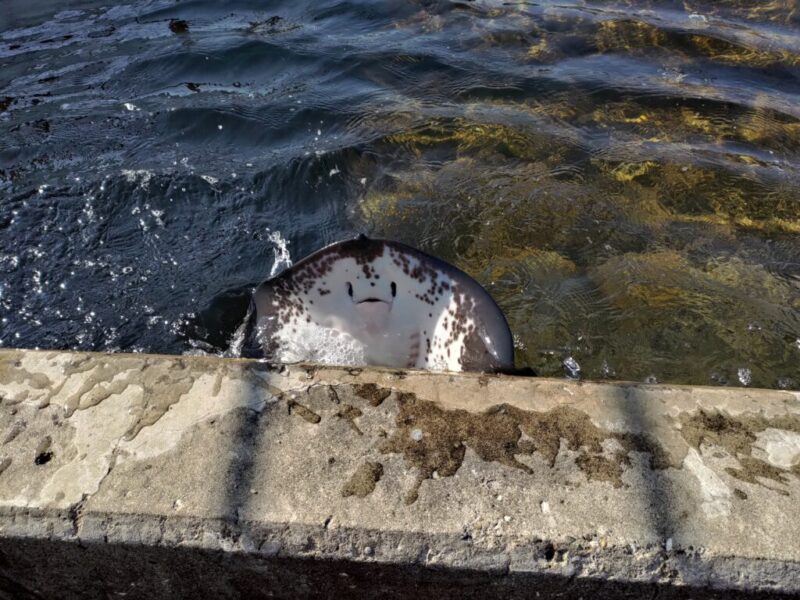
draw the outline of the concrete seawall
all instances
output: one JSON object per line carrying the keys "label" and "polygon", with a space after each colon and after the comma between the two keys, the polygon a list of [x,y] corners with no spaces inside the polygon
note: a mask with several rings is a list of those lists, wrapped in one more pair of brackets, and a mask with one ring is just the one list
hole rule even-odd
{"label": "concrete seawall", "polygon": [[769,598],[800,593],[800,396],[797,392],[630,384],[597,384],[533,378],[296,366],[274,371],[259,362],[202,357],[86,354],[0,350],[0,598],[393,597],[423,596],[536,598],[558,593],[560,598]]}

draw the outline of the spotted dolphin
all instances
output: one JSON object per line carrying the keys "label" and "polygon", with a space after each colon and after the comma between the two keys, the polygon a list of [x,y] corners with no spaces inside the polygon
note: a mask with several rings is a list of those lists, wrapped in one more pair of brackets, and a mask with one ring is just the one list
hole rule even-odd
{"label": "spotted dolphin", "polygon": [[284,363],[307,361],[343,365],[375,365],[448,371],[505,371],[513,369],[513,339],[503,313],[488,293],[470,276],[450,264],[401,243],[362,236],[353,239],[337,242],[311,254],[256,288],[253,298],[254,316],[253,340],[268,360]]}

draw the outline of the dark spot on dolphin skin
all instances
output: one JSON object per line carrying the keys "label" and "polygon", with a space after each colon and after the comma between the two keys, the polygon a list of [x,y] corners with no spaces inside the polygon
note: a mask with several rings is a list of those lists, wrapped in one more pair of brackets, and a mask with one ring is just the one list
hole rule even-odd
{"label": "dark spot on dolphin skin", "polygon": [[0,459],[0,476],[12,463],[12,459],[7,457],[6,458]]}
{"label": "dark spot on dolphin skin", "polygon": [[360,466],[346,483],[343,487],[341,492],[343,497],[355,496],[363,498],[372,493],[383,474],[383,464],[369,461]]}
{"label": "dark spot on dolphin skin", "polygon": [[[746,483],[764,485],[760,478],[771,480],[781,484],[789,484],[789,474],[800,478],[800,463],[788,469],[783,469],[758,458],[752,456],[753,445],[757,440],[757,434],[769,428],[789,431],[800,434],[800,417],[793,415],[785,415],[768,419],[761,415],[739,415],[733,417],[721,412],[700,410],[696,413],[681,416],[681,434],[688,444],[699,451],[702,445],[720,447],[739,462],[740,468],[729,467],[725,469],[728,474]],[[768,488],[783,495],[788,495],[787,491],[770,487]]]}
{"label": "dark spot on dolphin skin", "polygon": [[196,93],[201,91],[200,86],[201,85],[194,83],[190,82],[185,84],[187,88],[191,91]]}
{"label": "dark spot on dolphin skin", "polygon": [[3,112],[7,110],[14,100],[14,98],[10,96],[6,96],[1,99],[0,100],[0,112]]}
{"label": "dark spot on dolphin skin", "polygon": [[380,405],[387,398],[391,395],[391,390],[386,388],[380,387],[373,383],[368,383],[366,384],[359,384],[354,386],[353,390],[356,395],[368,401],[371,406],[376,407]]}
{"label": "dark spot on dolphin skin", "polygon": [[[550,468],[554,466],[562,444],[578,454],[576,464],[589,480],[605,481],[616,487],[623,487],[622,476],[625,467],[630,465],[630,452],[644,452],[650,454],[650,469],[659,469],[677,465],[660,445],[643,435],[611,433],[594,425],[588,415],[571,407],[561,406],[545,412],[526,411],[509,405],[496,405],[478,414],[459,409],[448,410],[410,393],[401,393],[398,398],[397,429],[381,447],[381,452],[402,454],[407,465],[417,468],[417,480],[404,499],[408,505],[417,501],[422,482],[433,478],[434,471],[440,477],[452,477],[462,465],[467,447],[471,448],[480,459],[489,462],[496,462],[529,474],[533,472],[530,466],[519,461],[516,456],[538,453]],[[610,451],[602,447],[605,440],[615,440],[622,449]],[[522,440],[523,432],[529,439]]]}
{"label": "dark spot on dolphin skin", "polygon": [[305,406],[292,399],[287,402],[290,414],[297,414],[310,423],[317,424],[321,421],[321,417],[316,413]]}
{"label": "dark spot on dolphin skin", "polygon": [[740,489],[736,488],[734,488],[733,492],[736,497],[742,500],[746,500],[748,497],[746,493]]}
{"label": "dark spot on dolphin skin", "polygon": [[180,19],[171,19],[169,22],[169,30],[176,34],[181,34],[189,32],[189,25],[187,21]]}

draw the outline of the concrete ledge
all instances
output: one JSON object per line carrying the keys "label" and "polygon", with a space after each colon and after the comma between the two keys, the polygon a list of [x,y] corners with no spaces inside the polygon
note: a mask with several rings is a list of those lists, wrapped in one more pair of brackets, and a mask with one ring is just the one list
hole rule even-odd
{"label": "concrete ledge", "polygon": [[309,596],[406,597],[412,593],[450,597],[534,597],[558,592],[563,597],[766,598],[800,593],[800,393],[763,390],[581,383],[556,380],[296,366],[275,371],[258,362],[213,358],[0,351],[0,598],[298,597]]}

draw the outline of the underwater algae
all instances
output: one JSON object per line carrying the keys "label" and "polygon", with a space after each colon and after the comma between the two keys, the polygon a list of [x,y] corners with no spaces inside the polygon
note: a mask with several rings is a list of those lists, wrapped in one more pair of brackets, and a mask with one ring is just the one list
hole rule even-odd
{"label": "underwater algae", "polygon": [[203,0],[196,5],[163,7],[137,2],[113,11],[91,1],[74,12],[42,10],[44,22],[13,21],[0,34],[0,129],[4,143],[0,159],[0,222],[1,340],[4,346],[173,353],[224,353],[246,309],[248,290],[279,264],[356,233],[396,239],[452,262],[480,281],[500,303],[515,335],[517,364],[561,377],[568,358],[580,365],[580,377],[800,389],[800,102],[800,14],[795,0],[616,0],[608,2],[440,3],[306,4],[268,12],[246,0],[223,14]]}
{"label": "underwater algae", "polygon": [[[664,363],[658,381],[739,383],[739,368],[747,366],[747,384],[791,387],[800,381],[795,345],[800,297],[797,286],[760,260],[782,258],[790,268],[800,226],[800,207],[793,182],[769,186],[747,167],[728,170],[709,164],[682,165],[673,160],[620,161],[586,155],[580,168],[564,170],[531,156],[531,149],[547,147],[541,140],[527,145],[523,138],[536,135],[518,131],[503,145],[504,129],[472,125],[456,119],[445,129],[417,129],[388,139],[412,165],[387,177],[386,192],[373,188],[365,192],[359,206],[362,218],[383,235],[406,236],[422,222],[458,266],[478,276],[504,308],[517,338],[518,362],[532,365],[543,374],[560,374],[560,356],[575,355],[591,376],[648,379],[653,362]],[[650,134],[714,136],[713,144],[726,144],[725,136],[698,120],[697,112],[635,109],[626,104],[592,112],[597,122],[601,111],[606,124],[651,128]],[[555,156],[579,156],[566,140],[550,140]],[[639,142],[643,149],[654,142]]]}

